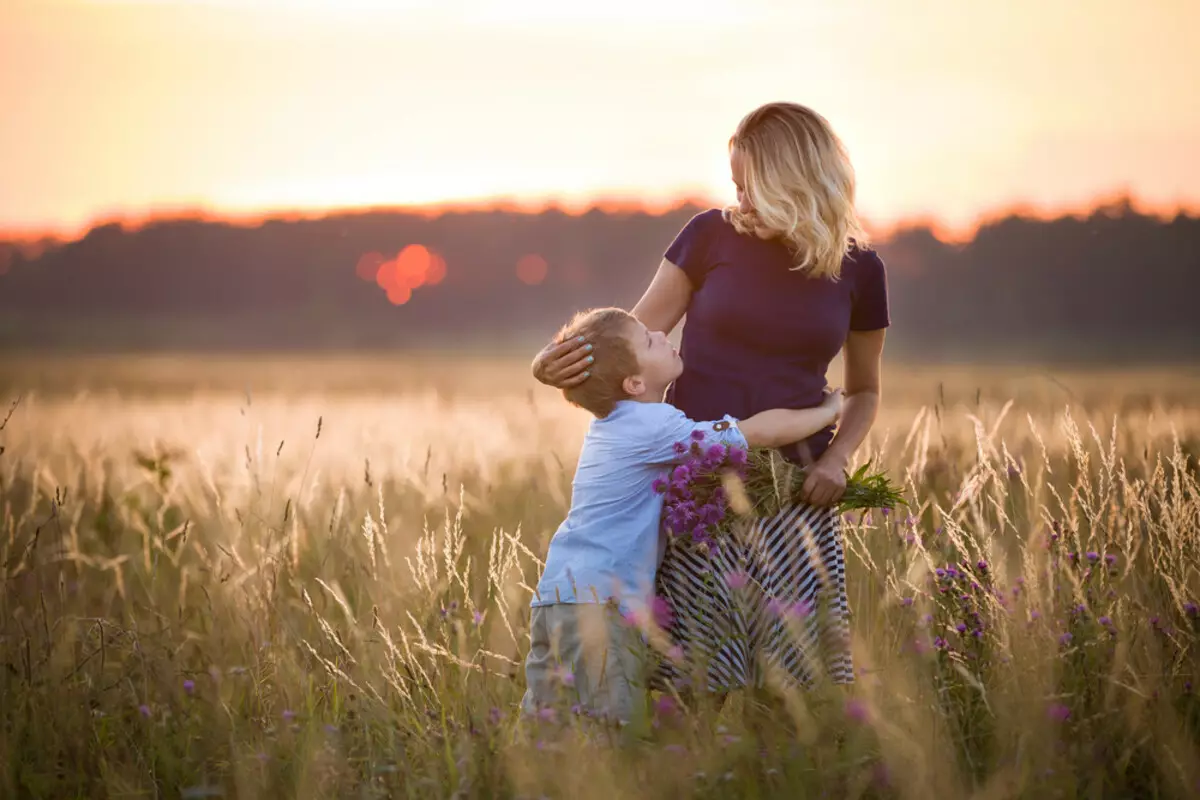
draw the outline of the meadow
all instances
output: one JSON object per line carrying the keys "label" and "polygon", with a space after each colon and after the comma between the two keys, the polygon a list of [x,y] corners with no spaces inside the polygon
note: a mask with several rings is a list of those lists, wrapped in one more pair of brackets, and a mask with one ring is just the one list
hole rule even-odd
{"label": "meadow", "polygon": [[549,538],[568,508],[572,470],[588,418],[530,379],[526,360],[428,355],[403,358],[4,357],[0,362],[0,748],[2,797],[839,797],[1190,797],[1200,792],[1200,368],[1086,370],[887,365],[883,410],[857,461],[873,460],[905,488],[910,508],[845,519],[857,679],[855,686],[780,690],[765,710],[740,694],[718,709],[655,696],[651,729],[635,739],[571,711],[570,702],[534,721],[519,721],[530,592]]}

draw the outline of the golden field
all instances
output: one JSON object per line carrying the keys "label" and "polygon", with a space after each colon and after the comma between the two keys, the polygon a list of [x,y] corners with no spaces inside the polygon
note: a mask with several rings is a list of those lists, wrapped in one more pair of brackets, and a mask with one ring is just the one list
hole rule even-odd
{"label": "golden field", "polygon": [[720,711],[655,700],[655,728],[633,742],[566,710],[554,722],[521,723],[513,712],[522,691],[529,595],[547,542],[569,505],[571,473],[588,418],[529,377],[526,359],[426,355],[400,358],[2,357],[0,370],[0,457],[0,707],[1,796],[54,797],[1108,797],[1188,797],[1200,791],[1200,571],[1200,369],[1088,370],[887,365],[881,417],[858,459],[871,459],[905,487],[911,509],[846,520],[858,682],[849,690],[821,686],[776,697],[765,724],[736,696]]}

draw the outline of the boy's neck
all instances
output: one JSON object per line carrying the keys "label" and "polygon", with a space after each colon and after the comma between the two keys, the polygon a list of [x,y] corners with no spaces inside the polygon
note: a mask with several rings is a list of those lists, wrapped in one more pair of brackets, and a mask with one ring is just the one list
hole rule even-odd
{"label": "boy's neck", "polygon": [[627,399],[635,402],[653,404],[664,402],[667,387],[648,387],[646,391],[636,397],[631,397]]}

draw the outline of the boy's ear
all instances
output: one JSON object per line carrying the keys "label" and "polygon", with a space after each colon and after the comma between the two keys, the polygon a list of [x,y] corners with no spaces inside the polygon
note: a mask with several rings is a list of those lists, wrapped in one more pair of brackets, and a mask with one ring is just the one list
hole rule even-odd
{"label": "boy's ear", "polygon": [[629,397],[634,398],[638,397],[646,392],[646,385],[643,379],[640,375],[633,375],[625,378],[622,383],[622,388]]}

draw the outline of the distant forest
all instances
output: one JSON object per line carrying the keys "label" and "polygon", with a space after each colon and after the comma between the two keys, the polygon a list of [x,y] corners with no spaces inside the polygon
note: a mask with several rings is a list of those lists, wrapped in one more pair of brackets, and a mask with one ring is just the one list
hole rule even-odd
{"label": "distant forest", "polygon": [[[344,212],[307,220],[270,219],[253,225],[171,218],[128,229],[117,223],[100,225],[73,242],[0,243],[0,348],[129,351],[168,350],[344,350],[525,346],[544,339],[575,309],[600,305],[630,306],[641,295],[672,236],[701,208],[685,205],[664,214],[594,210],[578,215],[487,210],[449,212],[436,216],[396,211]],[[1012,216],[985,225],[965,244],[942,243],[927,227],[904,228],[873,244],[887,263],[893,322],[888,353],[934,360],[1182,361],[1200,358],[1200,219],[1181,214],[1170,220],[1141,215],[1123,200],[1082,216],[1045,221]]]}

